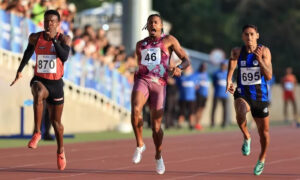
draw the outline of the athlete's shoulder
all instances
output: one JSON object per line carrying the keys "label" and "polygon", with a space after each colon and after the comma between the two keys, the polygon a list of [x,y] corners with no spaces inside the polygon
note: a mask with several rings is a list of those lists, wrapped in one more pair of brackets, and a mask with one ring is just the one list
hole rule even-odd
{"label": "athlete's shoulder", "polygon": [[163,38],[170,41],[177,41],[177,39],[172,35],[165,35]]}
{"label": "athlete's shoulder", "polygon": [[31,33],[29,36],[29,43],[32,44],[36,44],[36,43],[38,40],[40,36],[41,32],[37,32],[35,33]]}
{"label": "athlete's shoulder", "polygon": [[66,44],[70,46],[71,46],[72,39],[71,38],[69,35],[61,34],[59,36],[60,40],[64,42]]}
{"label": "athlete's shoulder", "polygon": [[238,57],[239,57],[242,50],[242,47],[234,47],[233,49],[232,47],[230,58],[233,59],[238,59]]}

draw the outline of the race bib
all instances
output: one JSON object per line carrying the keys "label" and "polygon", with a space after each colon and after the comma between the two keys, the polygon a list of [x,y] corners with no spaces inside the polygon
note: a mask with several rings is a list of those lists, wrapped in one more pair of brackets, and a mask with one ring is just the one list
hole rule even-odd
{"label": "race bib", "polygon": [[37,68],[37,72],[40,73],[56,73],[57,68],[56,67],[56,55],[38,55],[37,60],[37,65],[36,63]]}
{"label": "race bib", "polygon": [[142,64],[146,66],[152,65],[156,65],[160,64],[161,60],[161,49],[159,48],[151,48],[147,49],[143,49],[141,52],[142,57],[141,61],[141,65]]}
{"label": "race bib", "polygon": [[292,91],[294,88],[294,83],[290,82],[285,82],[284,85],[284,89],[290,91]]}
{"label": "race bib", "polygon": [[261,84],[261,74],[260,67],[253,67],[249,68],[241,68],[241,81],[242,85],[252,85]]}

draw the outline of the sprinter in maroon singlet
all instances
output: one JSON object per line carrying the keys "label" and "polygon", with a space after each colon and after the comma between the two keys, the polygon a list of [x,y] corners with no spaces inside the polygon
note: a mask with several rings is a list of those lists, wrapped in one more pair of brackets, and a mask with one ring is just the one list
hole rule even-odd
{"label": "sprinter in maroon singlet", "polygon": [[[132,109],[131,118],[132,124],[136,138],[137,146],[133,158],[133,163],[137,164],[141,161],[142,153],[146,148],[142,136],[143,123],[141,113],[143,107],[148,100],[151,111],[151,119],[153,135],[153,138],[156,150],[155,158],[156,160],[156,172],[159,174],[164,174],[165,168],[163,160],[161,155],[162,147],[163,132],[161,128],[161,123],[164,111],[164,104],[166,93],[166,83],[168,75],[175,76],[180,76],[182,70],[188,67],[190,63],[185,51],[181,47],[176,38],[170,35],[163,35],[163,26],[161,17],[157,14],[153,14],[148,17],[147,24],[145,27],[149,33],[148,37],[138,42],[136,46],[136,51],[138,59],[139,69],[136,73],[132,95]],[[175,67],[169,67],[169,60],[173,50],[183,62]]]}
{"label": "sprinter in maroon singlet", "polygon": [[64,100],[63,83],[62,77],[64,72],[64,62],[68,59],[71,43],[71,37],[63,35],[56,31],[60,21],[60,16],[58,12],[54,10],[49,10],[45,12],[44,19],[44,31],[36,33],[32,33],[29,37],[29,42],[16,75],[15,80],[11,83],[11,87],[18,79],[22,77],[21,73],[24,67],[27,63],[34,52],[36,53],[36,63],[34,71],[34,76],[30,83],[34,101],[34,131],[33,136],[28,145],[28,147],[33,149],[37,148],[38,141],[41,139],[41,124],[43,109],[43,101],[46,100],[50,118],[50,120],[54,128],[58,148],[57,149],[57,165],[59,170],[64,170],[66,165],[66,161],[63,143],[63,132],[64,128],[61,122],[61,117],[63,109]]}

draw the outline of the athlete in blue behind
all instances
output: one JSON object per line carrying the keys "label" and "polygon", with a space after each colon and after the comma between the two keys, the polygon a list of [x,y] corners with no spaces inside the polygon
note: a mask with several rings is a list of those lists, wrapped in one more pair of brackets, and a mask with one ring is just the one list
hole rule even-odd
{"label": "athlete in blue behind", "polygon": [[228,95],[226,92],[226,86],[227,68],[227,64],[224,60],[220,65],[220,69],[216,71],[213,75],[213,76],[214,96],[213,101],[211,119],[211,127],[213,128],[215,125],[215,112],[217,105],[217,103],[220,101],[222,103],[223,111],[222,128],[225,128],[229,123],[228,114],[228,106],[227,108],[228,100]]}
{"label": "athlete in blue behind", "polygon": [[198,71],[196,73],[195,71],[196,85],[196,118],[195,129],[197,130],[201,130],[202,128],[201,124],[201,120],[204,109],[206,105],[209,89],[209,76],[206,70],[207,68],[207,66],[205,62],[203,62],[199,67]]}
{"label": "athlete in blue behind", "polygon": [[188,117],[189,121],[189,128],[192,130],[194,127],[195,118],[196,102],[196,77],[193,73],[192,67],[190,66],[186,69],[185,69],[182,76],[177,78],[176,81],[178,82],[176,82],[179,88],[179,100],[180,112],[178,120],[178,127],[181,127],[184,121],[186,116]]}
{"label": "athlete in blue behind", "polygon": [[[248,156],[250,153],[250,147],[251,139],[247,127],[246,113],[250,111],[257,125],[260,138],[261,150],[257,163],[254,169],[254,174],[259,175],[263,172],[265,161],[267,148],[269,144],[269,111],[268,107],[269,103],[267,81],[271,80],[272,76],[271,54],[269,48],[256,43],[259,38],[258,28],[254,25],[245,25],[242,30],[242,38],[245,45],[241,47],[235,48],[231,51],[231,55],[228,70],[226,90],[233,94],[235,99],[234,103],[235,107],[237,122],[244,136],[244,142],[242,146],[242,151],[243,155]],[[232,76],[236,67],[238,65],[237,82],[237,86],[235,90],[232,81]]]}

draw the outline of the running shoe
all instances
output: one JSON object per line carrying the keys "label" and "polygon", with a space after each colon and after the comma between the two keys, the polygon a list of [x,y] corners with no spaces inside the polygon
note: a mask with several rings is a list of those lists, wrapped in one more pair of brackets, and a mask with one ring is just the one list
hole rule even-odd
{"label": "running shoe", "polygon": [[247,141],[245,138],[241,149],[242,153],[244,156],[248,156],[250,153],[251,138],[250,137]]}
{"label": "running shoe", "polygon": [[264,166],[264,162],[262,162],[258,160],[254,169],[254,175],[258,175],[257,176],[261,174],[263,172]]}
{"label": "running shoe", "polygon": [[200,124],[196,124],[195,127],[196,130],[202,130],[203,128]]}
{"label": "running shoe", "polygon": [[165,167],[164,162],[162,156],[160,159],[156,160],[156,172],[161,175],[165,173]]}
{"label": "running shoe", "polygon": [[134,153],[133,158],[132,160],[134,164],[136,164],[140,163],[140,162],[142,158],[142,154],[146,149],[145,143],[142,147],[137,147]]}
{"label": "running shoe", "polygon": [[37,145],[39,141],[41,138],[41,133],[37,133],[39,132],[35,133],[34,133],[31,140],[30,140],[28,144],[28,148],[36,149],[37,147]]}
{"label": "running shoe", "polygon": [[66,160],[65,153],[63,152],[59,154],[57,154],[57,166],[59,170],[64,170],[66,166]]}

